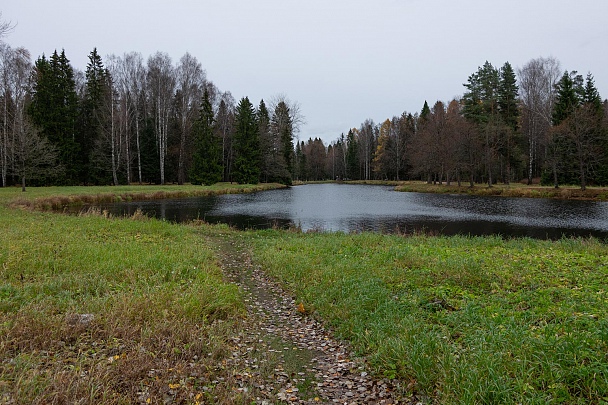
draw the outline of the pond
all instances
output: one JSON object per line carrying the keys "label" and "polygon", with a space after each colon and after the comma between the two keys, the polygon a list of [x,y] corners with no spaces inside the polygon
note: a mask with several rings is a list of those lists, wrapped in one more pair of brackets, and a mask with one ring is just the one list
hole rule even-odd
{"label": "pond", "polygon": [[470,235],[488,235],[497,234],[509,237],[524,236],[543,239],[557,239],[563,236],[592,236],[604,239],[608,237],[608,202],[598,202],[543,199],[490,197],[458,195],[395,192],[392,187],[384,186],[338,184],[313,184],[249,194],[239,194],[155,201],[144,201],[109,204],[100,206],[114,215],[131,215],[139,208],[147,215],[171,221],[181,222],[199,219],[212,223],[225,223],[240,229],[261,229],[273,227],[285,228],[297,227],[304,231],[316,230],[321,231],[405,233],[422,232],[447,235],[461,234]]}

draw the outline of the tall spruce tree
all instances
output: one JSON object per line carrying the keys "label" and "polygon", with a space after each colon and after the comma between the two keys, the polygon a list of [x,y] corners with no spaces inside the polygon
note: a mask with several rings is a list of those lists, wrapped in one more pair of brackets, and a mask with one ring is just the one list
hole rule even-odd
{"label": "tall spruce tree", "polygon": [[502,122],[501,123],[504,129],[501,131],[504,135],[500,143],[499,150],[504,159],[503,160],[506,164],[506,169],[503,180],[505,184],[509,184],[512,176],[512,168],[519,165],[521,161],[517,152],[520,141],[519,124],[519,104],[517,80],[515,73],[509,62],[506,62],[499,72],[499,80],[497,92],[497,99],[498,111]]}
{"label": "tall spruce tree", "polygon": [[237,107],[235,121],[235,126],[234,143],[233,147],[235,156],[233,174],[233,179],[240,184],[258,184],[260,177],[260,165],[259,142],[255,112],[253,106],[247,97],[243,97],[240,101]]}
{"label": "tall spruce tree", "polygon": [[483,146],[484,163],[487,183],[490,188],[493,184],[495,179],[494,174],[497,169],[497,158],[502,140],[503,131],[498,104],[499,96],[500,72],[490,63],[487,60],[482,67],[479,67],[477,72],[469,76],[468,81],[464,86],[468,89],[463,96],[463,114],[468,121],[476,125],[481,136],[481,142]]}
{"label": "tall spruce tree", "polygon": [[96,184],[102,184],[109,183],[111,179],[109,174],[94,164],[93,154],[95,153],[95,146],[99,139],[106,117],[102,115],[103,104],[109,90],[108,85],[108,78],[109,74],[103,64],[101,57],[95,47],[89,55],[89,60],[85,74],[86,79],[84,97],[81,104],[80,121],[80,138],[82,164],[81,169],[81,181],[85,184],[93,183]]}
{"label": "tall spruce tree", "polygon": [[214,133],[214,127],[215,121],[208,90],[205,89],[201,106],[199,116],[193,125],[194,149],[192,160],[192,167],[190,171],[190,176],[192,184],[200,184],[211,185],[220,181],[222,177],[221,154],[221,150],[219,140]]}
{"label": "tall spruce tree", "polygon": [[582,131],[582,125],[587,116],[587,112],[581,115],[585,95],[584,78],[575,71],[570,72],[565,71],[556,87],[556,99],[552,116],[553,126],[548,146],[550,161],[551,172],[544,172],[542,182],[548,184],[551,177],[556,188],[561,184],[580,184],[585,188],[586,178],[586,152],[582,146],[590,142],[584,138],[588,137]]}
{"label": "tall spruce tree", "polygon": [[271,132],[277,145],[278,157],[277,161],[278,163],[279,177],[278,181],[285,184],[291,184],[292,181],[294,153],[293,134],[293,121],[290,115],[290,109],[284,101],[280,101],[277,105],[273,114],[271,122]]}
{"label": "tall spruce tree", "polygon": [[519,105],[518,94],[519,90],[515,73],[509,62],[506,62],[500,70],[500,78],[498,86],[498,94],[497,100],[499,112],[503,121],[508,127],[514,131],[518,130]]}
{"label": "tall spruce tree", "polygon": [[55,50],[49,60],[43,55],[35,62],[33,78],[34,82],[32,98],[28,110],[32,121],[58,150],[60,161],[64,168],[64,177],[60,184],[78,184],[81,170],[81,147],[75,133],[76,121],[78,114],[78,100],[75,87],[74,72],[63,50],[60,55]]}
{"label": "tall spruce tree", "polygon": [[346,166],[346,171],[348,179],[352,180],[356,180],[360,179],[359,166],[358,141],[355,135],[355,133],[351,128],[347,135]]}
{"label": "tall spruce tree", "polygon": [[583,95],[583,103],[589,104],[591,108],[599,113],[601,113],[603,106],[602,100],[598,90],[595,85],[595,81],[593,75],[589,72],[586,77],[584,90]]}
{"label": "tall spruce tree", "polygon": [[258,136],[260,148],[261,178],[263,182],[269,182],[274,181],[275,163],[275,150],[276,146],[273,141],[272,135],[270,129],[270,116],[264,100],[261,100],[256,113]]}
{"label": "tall spruce tree", "polygon": [[479,67],[477,72],[469,76],[468,81],[464,86],[468,89],[463,96],[463,114],[469,120],[478,124],[485,124],[491,121],[498,112],[498,91],[500,80],[500,73],[492,64],[486,61],[482,67]]}
{"label": "tall spruce tree", "polygon": [[582,99],[584,93],[582,76],[578,75],[576,71],[569,72],[565,71],[562,77],[556,86],[556,100],[552,117],[553,125],[558,125],[574,113],[575,109],[581,105]]}
{"label": "tall spruce tree", "polygon": [[425,100],[424,104],[421,110],[421,112],[419,116],[419,123],[422,125],[428,120],[431,113],[431,111],[427,101]]}

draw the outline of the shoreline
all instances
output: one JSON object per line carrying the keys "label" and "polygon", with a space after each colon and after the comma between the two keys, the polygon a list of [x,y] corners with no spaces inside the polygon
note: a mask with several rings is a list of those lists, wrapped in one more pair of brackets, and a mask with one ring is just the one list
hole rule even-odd
{"label": "shoreline", "polygon": [[517,183],[507,184],[497,184],[488,188],[486,184],[476,184],[472,187],[463,183],[459,186],[456,184],[430,184],[420,181],[396,181],[374,180],[332,181],[304,182],[294,182],[294,186],[298,185],[331,183],[346,184],[375,185],[395,186],[395,191],[402,192],[411,192],[445,194],[463,194],[487,197],[491,196],[502,197],[525,198],[546,198],[568,200],[608,201],[608,188],[604,187],[589,187],[583,192],[579,187],[571,186],[563,186],[559,188],[555,188],[551,186],[546,186],[534,185],[530,186]]}

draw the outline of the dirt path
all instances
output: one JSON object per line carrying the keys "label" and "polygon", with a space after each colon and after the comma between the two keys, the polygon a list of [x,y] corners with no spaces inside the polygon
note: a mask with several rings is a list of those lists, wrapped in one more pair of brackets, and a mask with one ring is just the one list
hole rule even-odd
{"label": "dirt path", "polygon": [[393,388],[388,381],[373,379],[365,370],[362,364],[354,359],[346,346],[337,341],[312,317],[302,313],[297,303],[276,284],[270,281],[259,266],[252,263],[248,248],[239,239],[215,237],[210,240],[217,249],[223,269],[229,279],[239,285],[246,297],[248,315],[242,335],[233,337],[234,350],[227,366],[239,371],[235,377],[241,391],[257,404],[296,403],[301,404],[318,403],[333,404],[381,404],[414,403],[410,401],[396,400]]}

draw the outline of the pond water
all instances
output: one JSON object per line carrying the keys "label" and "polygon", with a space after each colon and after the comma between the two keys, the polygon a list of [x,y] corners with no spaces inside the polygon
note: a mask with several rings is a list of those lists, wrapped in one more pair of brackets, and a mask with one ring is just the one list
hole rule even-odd
{"label": "pond water", "polygon": [[211,223],[226,223],[241,229],[251,229],[300,227],[304,232],[310,230],[351,232],[370,231],[389,233],[398,232],[404,233],[421,232],[449,235],[457,234],[474,235],[500,234],[507,237],[522,236],[544,239],[555,239],[565,236],[593,236],[604,239],[608,237],[608,202],[597,202],[519,198],[483,197],[456,195],[394,192],[393,187],[381,186],[338,184],[314,184],[249,194],[238,194],[207,197],[109,204],[100,207],[115,215],[131,215],[139,208],[147,215],[171,221],[182,222],[194,219],[201,219]]}

